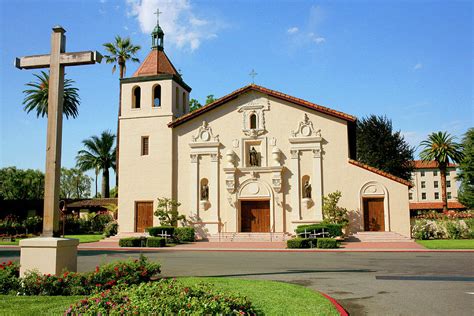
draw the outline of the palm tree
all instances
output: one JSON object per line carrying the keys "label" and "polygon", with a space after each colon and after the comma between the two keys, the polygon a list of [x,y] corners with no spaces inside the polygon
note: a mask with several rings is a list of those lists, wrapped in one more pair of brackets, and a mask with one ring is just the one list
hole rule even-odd
{"label": "palm tree", "polygon": [[[23,102],[24,106],[24,110],[28,113],[35,109],[38,117],[47,115],[48,109],[49,74],[41,70],[41,74],[33,74],[39,80],[25,84],[33,89],[23,90],[25,97]],[[79,89],[72,86],[74,81],[70,79],[65,79],[64,84],[64,91],[63,112],[67,119],[68,117],[76,118],[78,115],[78,109],[80,102],[80,98],[78,94]]]}
{"label": "palm tree", "polygon": [[109,55],[104,55],[105,60],[106,58],[106,63],[110,63],[114,65],[112,69],[112,73],[114,73],[118,63],[120,70],[120,80],[124,77],[126,70],[126,63],[129,59],[134,62],[139,62],[138,58],[134,57],[141,48],[139,45],[132,45],[130,38],[121,38],[118,34],[115,38],[115,43],[108,43],[102,44],[105,48]]}
{"label": "palm tree", "polygon": [[[115,64],[112,69],[112,73],[114,73],[116,69],[117,65],[119,65],[120,79],[124,77],[126,70],[126,62],[128,61],[139,62],[139,59],[135,57],[137,53],[141,48],[139,45],[132,45],[130,38],[121,38],[118,34],[115,38],[115,43],[107,43],[103,44],[108,54],[103,56],[105,57],[107,63]],[[120,135],[119,122],[117,118],[117,137],[116,156],[117,158],[116,183],[118,187],[118,175],[119,153],[119,143]],[[119,118],[121,114],[121,103],[122,87],[120,83],[118,118]]]}
{"label": "palm tree", "polygon": [[446,171],[450,161],[458,163],[463,159],[462,146],[454,141],[456,138],[445,132],[440,132],[435,132],[429,135],[427,140],[422,141],[420,145],[424,147],[420,154],[420,158],[424,161],[436,161],[440,172],[441,179],[442,199],[443,210],[445,213],[448,209],[447,206],[446,183]]}
{"label": "palm tree", "polygon": [[116,169],[116,152],[114,146],[115,135],[114,135],[109,131],[105,131],[99,136],[92,136],[88,139],[83,140],[84,149],[79,151],[77,157],[76,156],[77,165],[82,171],[90,170],[94,170],[98,169],[102,170],[102,197],[108,198],[110,194],[109,177],[109,169],[111,168]]}

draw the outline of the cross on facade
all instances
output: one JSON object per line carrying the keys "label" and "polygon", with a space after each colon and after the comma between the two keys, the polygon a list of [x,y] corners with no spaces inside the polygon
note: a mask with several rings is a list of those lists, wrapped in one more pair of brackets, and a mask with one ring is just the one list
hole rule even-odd
{"label": "cross on facade", "polygon": [[157,8],[157,11],[153,14],[157,15],[157,25],[159,25],[159,15],[163,13],[164,12],[159,11],[159,8]]}
{"label": "cross on facade", "polygon": [[50,68],[48,100],[47,140],[46,155],[46,164],[44,198],[43,237],[52,237],[54,231],[58,231],[59,227],[59,200],[61,155],[62,133],[63,105],[64,83],[64,71],[66,66],[74,66],[100,63],[102,56],[97,51],[88,51],[68,53],[65,52],[66,43],[65,30],[60,26],[56,26],[52,28],[51,45],[51,53],[44,55],[25,56],[15,60],[15,66],[20,69],[25,69]]}
{"label": "cross on facade", "polygon": [[250,77],[251,75],[252,79],[252,83],[254,83],[255,76],[258,75],[253,68],[252,70],[249,74]]}

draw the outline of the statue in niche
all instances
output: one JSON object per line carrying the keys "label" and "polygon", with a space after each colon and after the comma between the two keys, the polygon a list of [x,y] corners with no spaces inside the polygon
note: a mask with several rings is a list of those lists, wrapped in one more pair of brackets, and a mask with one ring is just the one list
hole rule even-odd
{"label": "statue in niche", "polygon": [[303,188],[303,198],[306,198],[311,199],[311,194],[312,188],[310,183],[308,182],[310,181],[306,181]]}
{"label": "statue in niche", "polygon": [[208,201],[209,197],[209,187],[207,183],[205,183],[201,185],[201,201]]}
{"label": "statue in niche", "polygon": [[251,149],[249,151],[249,162],[250,166],[259,166],[258,156],[258,152],[256,151],[255,147],[251,147]]}

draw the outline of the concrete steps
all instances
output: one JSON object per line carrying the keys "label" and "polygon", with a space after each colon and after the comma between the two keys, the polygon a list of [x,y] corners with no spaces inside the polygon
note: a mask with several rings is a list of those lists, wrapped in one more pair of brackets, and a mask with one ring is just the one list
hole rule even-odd
{"label": "concrete steps", "polygon": [[253,233],[241,232],[239,233],[225,233],[215,234],[211,235],[207,238],[209,242],[284,242],[292,237],[287,233]]}
{"label": "concrete steps", "polygon": [[402,235],[394,232],[358,232],[346,238],[346,241],[361,242],[415,242],[408,237]]}

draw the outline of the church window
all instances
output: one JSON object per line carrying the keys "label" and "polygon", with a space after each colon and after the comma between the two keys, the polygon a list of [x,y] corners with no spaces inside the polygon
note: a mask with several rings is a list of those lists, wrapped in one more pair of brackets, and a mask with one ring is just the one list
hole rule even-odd
{"label": "church window", "polygon": [[257,118],[256,114],[251,114],[250,117],[250,129],[257,129]]}
{"label": "church window", "polygon": [[147,136],[142,136],[141,141],[141,154],[142,156],[150,154],[149,153],[149,137]]}
{"label": "church window", "polygon": [[179,91],[178,87],[176,87],[175,91],[175,95],[176,101],[175,99],[175,104],[177,111],[179,108]]}
{"label": "church window", "polygon": [[155,85],[153,89],[153,107],[160,107],[161,105],[161,86],[159,85]]}
{"label": "church window", "polygon": [[133,89],[133,94],[132,107],[135,108],[140,108],[141,104],[141,90],[138,86]]}
{"label": "church window", "polygon": [[183,114],[186,113],[186,96],[184,91],[182,94],[182,112]]}

